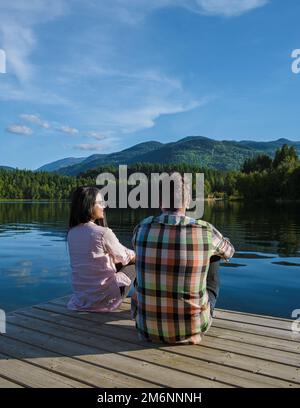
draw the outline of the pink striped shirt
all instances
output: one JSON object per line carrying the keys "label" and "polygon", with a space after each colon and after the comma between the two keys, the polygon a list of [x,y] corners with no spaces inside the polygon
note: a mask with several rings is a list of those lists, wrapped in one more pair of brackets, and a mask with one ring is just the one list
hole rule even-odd
{"label": "pink striped shirt", "polygon": [[72,276],[73,295],[69,301],[67,307],[72,310],[101,312],[110,311],[116,309],[122,302],[119,286],[116,280],[116,270],[115,263],[128,264],[134,256],[134,252],[121,244],[116,236],[110,228],[99,226],[91,221],[71,228],[68,234],[68,243]]}

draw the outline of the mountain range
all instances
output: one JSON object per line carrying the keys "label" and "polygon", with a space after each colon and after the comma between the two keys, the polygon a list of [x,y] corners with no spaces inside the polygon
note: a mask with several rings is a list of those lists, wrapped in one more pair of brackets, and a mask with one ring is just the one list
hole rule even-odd
{"label": "mountain range", "polygon": [[14,170],[14,168],[9,166],[4,166],[0,165],[0,171],[1,169],[6,170]]}
{"label": "mountain range", "polygon": [[246,140],[241,141],[227,140],[216,140],[202,136],[189,136],[175,142],[165,143],[154,141],[144,142],[118,152],[107,154],[94,154],[85,158],[66,158],[44,165],[35,171],[46,171],[55,172],[65,175],[71,175],[75,176],[88,170],[105,165],[133,164],[138,162],[151,163],[183,163],[196,164],[202,167],[213,168],[221,170],[238,170],[246,158],[253,157],[259,154],[267,154],[273,158],[276,150],[284,144],[292,145],[300,156],[300,141],[293,141],[283,138],[272,141],[261,142]]}

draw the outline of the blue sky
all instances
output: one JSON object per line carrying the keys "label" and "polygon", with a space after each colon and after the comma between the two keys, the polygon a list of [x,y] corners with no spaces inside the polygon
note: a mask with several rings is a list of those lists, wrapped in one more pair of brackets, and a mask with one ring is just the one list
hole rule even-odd
{"label": "blue sky", "polygon": [[292,51],[300,47],[300,30],[299,26],[300,4],[297,0],[34,0],[0,0],[0,48],[6,52],[6,74],[0,74],[0,165],[34,169],[46,163],[66,157],[80,157],[98,153],[111,153],[148,140],[168,142],[192,135],[201,135],[220,140],[273,140],[282,137],[300,141],[300,74],[291,73]]}

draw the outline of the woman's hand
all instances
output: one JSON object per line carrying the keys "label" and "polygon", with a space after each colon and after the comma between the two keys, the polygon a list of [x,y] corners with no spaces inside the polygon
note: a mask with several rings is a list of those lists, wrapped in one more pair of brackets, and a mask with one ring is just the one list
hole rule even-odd
{"label": "woman's hand", "polygon": [[136,264],[135,263],[136,259],[136,255],[134,253],[133,259],[132,257],[128,265]]}

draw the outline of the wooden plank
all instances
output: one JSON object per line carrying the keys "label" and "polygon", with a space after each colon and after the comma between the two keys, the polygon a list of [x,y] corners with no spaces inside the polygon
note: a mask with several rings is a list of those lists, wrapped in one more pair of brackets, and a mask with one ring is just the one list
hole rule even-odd
{"label": "wooden plank", "polygon": [[0,353],[0,371],[3,376],[25,387],[48,388],[69,388],[88,387],[80,382],[66,378],[66,377],[53,373],[35,366],[26,362],[15,359],[12,359],[4,354]]}
{"label": "wooden plank", "polygon": [[[84,335],[85,331],[76,330],[50,323],[42,322],[38,323],[35,319],[25,318],[18,315],[15,324],[20,324],[25,327],[40,331],[47,334],[56,335],[57,333],[65,339],[78,342],[87,346],[96,347],[101,343],[101,350],[112,353],[125,355],[136,360],[145,361],[149,363],[158,364],[160,368],[168,363],[172,367],[179,369],[175,356],[178,358],[178,354],[181,350],[184,354],[184,358],[181,362],[185,367],[186,373],[191,372],[192,361],[185,360],[192,355],[196,359],[198,364],[203,360],[221,365],[259,373],[270,377],[296,384],[300,381],[296,368],[277,363],[267,361],[252,357],[215,349],[211,349],[201,344],[201,348],[196,346],[167,346],[159,347],[164,353],[159,355],[156,350],[148,350],[145,354],[145,348],[137,345],[128,343],[100,335],[88,334]],[[166,351],[173,351],[173,357],[164,352]],[[199,370],[198,373],[203,373],[203,370]]]}
{"label": "wooden plank", "polygon": [[24,388],[24,387],[5,378],[0,376],[0,388]]}
{"label": "wooden plank", "polygon": [[[236,327],[236,330],[232,330],[231,325],[227,322],[227,330],[225,331],[223,326],[220,330],[218,322],[214,321],[211,328],[205,336],[210,336],[215,334],[215,337],[219,335],[218,333],[222,332],[229,333],[229,337],[232,333],[232,339],[236,333],[243,336],[247,339],[252,337],[252,344],[254,339],[254,344],[259,345],[263,344],[264,345],[268,342],[274,347],[274,342],[276,347],[282,350],[285,346],[286,351],[289,351],[299,353],[300,349],[299,343],[292,341],[270,337],[262,336],[260,332],[254,335],[249,334],[247,330],[243,330],[240,326]],[[75,316],[81,319],[90,320],[94,321],[98,324],[104,323],[108,320],[107,317],[100,314],[97,315],[85,313],[83,314],[75,312],[69,311],[63,307],[56,305],[48,304],[48,306],[44,306],[49,310],[54,311],[66,315]],[[119,324],[123,324],[125,328],[130,328],[126,325],[130,324],[133,328],[134,323],[125,323],[121,320]],[[117,314],[113,314],[110,318],[116,320],[114,321],[119,322]],[[114,324],[112,319],[108,324]],[[123,319],[124,317],[123,313],[122,315]],[[243,331],[237,331],[238,329]],[[246,343],[248,341],[244,339]],[[251,344],[251,341],[247,343]],[[128,318],[129,314],[126,315]],[[217,330],[217,333],[214,331]]]}
{"label": "wooden plank", "polygon": [[[246,317],[248,316],[252,316],[258,318],[276,320],[276,321],[291,322],[292,320],[293,319],[288,319],[286,318],[261,314],[255,314],[247,312],[238,311],[234,310],[226,309],[215,308],[216,312],[220,311],[221,312],[231,313],[234,315],[243,315]],[[66,305],[70,297],[70,295],[67,296],[55,299],[50,301],[51,303],[53,302],[59,304],[64,304]],[[128,297],[124,299],[123,300],[123,304],[129,304],[130,306],[131,301],[129,297]]]}
{"label": "wooden plank", "polygon": [[[150,377],[146,375],[145,381],[157,380],[157,371],[163,380],[178,381],[188,376],[198,379],[197,387],[205,381],[211,386],[231,386],[300,387],[299,365],[299,337],[293,335],[288,328],[292,321],[217,309],[217,316],[200,346],[179,346],[157,345],[141,343],[137,338],[134,323],[130,318],[130,299],[126,299],[119,310],[108,313],[83,313],[73,312],[66,309],[67,296],[53,300],[33,308],[22,309],[8,316],[8,327],[12,328],[11,336],[15,349],[8,342],[4,353],[17,353],[17,342],[27,342],[28,346],[51,353],[45,360],[50,364],[54,361],[53,352],[59,361],[57,373],[68,375],[73,379],[74,366],[68,373],[62,361],[75,361],[79,371],[81,365],[93,365],[97,368],[105,369],[109,372],[117,371],[116,361],[121,364],[121,375],[126,375],[126,370],[135,374],[143,373],[146,366]],[[36,355],[30,364],[41,364]],[[109,367],[108,355],[115,366]],[[155,385],[169,386],[163,382]],[[100,365],[99,355],[104,365]],[[171,371],[173,378],[169,379]],[[184,386],[181,380],[179,386]],[[82,378],[77,371],[78,378]],[[143,364],[143,370],[139,364]]]}
{"label": "wooden plank", "polygon": [[[92,364],[68,357],[66,357],[54,351],[55,350],[49,351],[43,348],[25,343],[16,336],[19,340],[15,340],[12,336],[0,336],[0,351],[11,357],[25,361],[58,374],[63,375],[69,378],[77,380],[91,387],[105,388],[110,387],[130,387],[133,383],[132,377],[120,374],[108,369],[101,367],[97,367]],[[154,387],[156,386],[145,381],[137,380],[135,385],[142,387]]]}
{"label": "wooden plank", "polygon": [[[283,329],[290,330],[290,325],[293,321],[292,319],[288,319],[280,317],[265,315],[256,314],[245,312],[235,311],[226,309],[222,309],[216,308],[215,310],[216,314],[220,314],[220,319],[224,313],[225,318],[230,317],[232,318],[229,320],[237,321],[241,321],[240,316],[243,316],[245,318],[241,320],[247,322],[247,317],[255,317],[255,322],[251,319],[248,321],[256,323],[257,321],[267,323],[264,325],[268,326],[270,324],[269,320],[274,321],[280,323],[275,327]],[[56,304],[66,306],[70,298],[70,294],[68,296],[57,298],[43,304]],[[124,306],[126,310],[130,309],[130,305],[131,301],[130,298],[125,298],[120,308],[118,309],[122,310]],[[40,306],[40,304],[35,306]]]}
{"label": "wooden plank", "polygon": [[288,340],[299,344],[300,338],[300,333],[295,334],[291,331],[289,332],[285,330],[257,325],[240,322],[226,320],[222,319],[214,318],[213,321],[213,326],[218,327],[223,329],[227,329],[241,331],[246,333],[255,334],[262,336],[269,337],[276,339],[284,340]]}
{"label": "wooden plank", "polygon": [[[76,330],[70,329],[44,322],[37,322],[36,320],[23,317],[19,316],[9,316],[7,320],[7,331],[9,336],[13,336],[34,345],[39,345],[49,350],[58,350],[66,355],[114,370],[128,374],[132,373],[133,381],[132,386],[135,386],[136,379],[141,379],[166,387],[226,387],[230,386],[219,382],[210,380],[205,377],[191,375],[188,371],[184,375],[179,371],[174,370],[177,358],[169,358],[169,367],[154,364],[151,360],[147,361],[141,357],[146,354],[149,355],[149,349],[145,354],[145,348],[139,351],[140,356],[139,360],[136,356],[133,349],[132,353],[126,350],[129,346],[120,341],[117,345],[115,340],[99,336],[94,336],[81,333],[79,336]],[[13,326],[17,324],[22,326]]]}
{"label": "wooden plank", "polygon": [[[34,308],[21,311],[19,313],[26,316],[39,318],[47,321],[54,322],[71,327],[79,328],[85,328],[85,330],[92,330],[97,332],[97,328],[103,332],[102,325],[106,324],[117,329],[110,334],[120,339],[127,335],[128,330],[133,331],[134,335],[131,340],[136,338],[136,331],[134,322],[129,322],[125,320],[121,321],[117,320],[101,323],[97,322],[96,330],[95,326],[91,326],[90,321],[84,318],[80,318],[75,314],[57,306],[49,305],[48,310]],[[300,344],[286,340],[279,340],[267,337],[232,330],[222,329],[212,326],[205,337],[214,337],[236,341],[237,343],[250,344],[264,347],[268,349],[272,349],[282,351],[288,351],[290,355],[291,353],[296,355],[299,359],[300,349]],[[121,325],[124,327],[120,330]]]}
{"label": "wooden plank", "polygon": [[[277,322],[272,324],[268,321],[265,322],[264,316],[258,315],[256,318],[256,324],[252,317],[248,317],[252,322],[248,322],[246,317],[244,320],[239,316],[234,313],[229,314],[225,311],[216,309],[217,312],[214,318],[214,322],[225,321],[232,322],[234,327],[238,327],[241,323],[241,327],[250,333],[255,333],[277,338],[291,340],[296,342],[300,342],[300,333],[293,333],[291,330],[291,325],[293,320],[283,322],[285,327],[281,328],[282,321],[279,321],[278,323],[276,318],[274,318],[274,322]],[[130,309],[130,304],[128,299],[118,308],[122,311],[126,310],[129,311]],[[62,302],[57,301],[55,304],[66,307],[65,302],[61,301]]]}
{"label": "wooden plank", "polygon": [[246,317],[251,316],[256,318],[258,317],[263,319],[274,320],[288,323],[292,321],[293,320],[289,318],[285,318],[276,316],[257,314],[246,312],[239,311],[233,310],[216,308],[215,310],[217,311],[224,312],[235,315],[245,316]]}
{"label": "wooden plank", "polygon": [[232,312],[229,312],[225,310],[216,309],[215,314],[215,318],[232,321],[241,322],[245,323],[250,324],[260,325],[266,327],[277,328],[282,330],[291,331],[291,326],[294,320],[278,320],[275,318],[271,319],[269,318],[265,318],[262,316],[255,316],[248,314],[240,314]]}
{"label": "wooden plank", "polygon": [[[294,320],[275,316],[263,315],[224,309],[215,308],[215,316],[221,319],[225,319],[235,321],[241,321],[245,323],[251,323],[268,327],[273,327],[278,328],[289,331],[291,330],[291,325]],[[56,299],[54,303],[60,304],[66,306],[69,296],[68,297]],[[120,308],[122,309],[124,305],[130,305],[130,298],[123,299],[123,303]]]}
{"label": "wooden plank", "polygon": [[[261,315],[253,315],[245,313],[243,314],[232,311],[228,311],[223,309],[215,309],[215,315],[214,319],[225,320],[236,322],[240,322],[244,324],[248,324],[251,330],[251,324],[257,326],[263,326],[263,328],[270,328],[279,329],[287,332],[291,335],[291,326],[294,321],[291,319],[279,319],[275,317],[272,318]],[[120,307],[120,310],[130,310],[130,302],[127,298]],[[55,303],[66,307],[65,300],[60,301],[59,300]],[[292,339],[300,340],[300,333],[299,336],[292,336]],[[278,335],[278,333],[283,334],[279,331],[275,331]]]}
{"label": "wooden plank", "polygon": [[[284,322],[275,318],[274,318],[272,323],[269,319],[265,320],[264,316],[259,315],[255,317],[249,316],[249,320],[246,314],[245,319],[241,316],[233,312],[229,313],[226,311],[220,309],[216,309],[217,312],[214,318],[214,325],[221,321],[227,321],[232,322],[234,327],[238,327],[240,323],[242,328],[249,333],[252,333],[264,335],[280,339],[285,339],[300,343],[300,333],[293,333],[291,326],[294,320],[285,320]],[[119,308],[121,310],[130,310],[130,304],[127,299]],[[65,302],[56,302],[63,307]]]}
{"label": "wooden plank", "polygon": [[289,340],[278,339],[250,333],[241,331],[222,328],[217,327],[213,325],[205,336],[208,337],[213,336],[222,339],[227,340],[233,340],[239,343],[249,344],[254,345],[262,346],[269,349],[284,351],[298,355],[300,354],[300,344]]}
{"label": "wooden plank", "polygon": [[300,365],[300,355],[292,353],[270,349],[260,345],[256,345],[244,344],[240,342],[233,341],[230,339],[222,339],[215,337],[209,336],[205,336],[202,345],[211,348],[241,354],[247,356],[256,357],[260,359],[277,362],[280,363],[298,368]]}
{"label": "wooden plank", "polygon": [[[261,342],[254,345],[233,340],[222,335],[222,330],[211,328],[208,333],[204,337],[202,344],[211,346],[221,350],[232,351],[243,354],[291,365],[296,367],[300,366],[300,353],[293,353],[281,350],[271,349],[265,346],[265,344]],[[69,318],[63,315],[56,314],[54,315],[44,310],[33,308],[34,309],[21,312],[19,314],[30,317],[38,318],[47,321],[62,325],[67,327],[71,327],[88,331],[92,333],[96,333],[123,340],[132,342],[139,343],[136,334],[134,322],[130,321],[123,321],[128,323],[127,329],[132,331],[123,330],[118,327],[103,327],[104,323],[99,327],[94,328],[88,321],[82,321],[78,322],[76,318],[71,316]]]}
{"label": "wooden plank", "polygon": [[[300,346],[299,341],[296,340],[292,333],[287,333],[289,332],[279,330],[279,335],[278,333],[278,329],[265,328],[257,325],[249,325],[238,322],[224,320],[215,318],[213,321],[213,325],[206,335],[210,335],[214,327],[222,330],[226,329],[233,333],[237,332],[253,335],[257,335],[261,337],[260,343],[268,340],[271,342],[280,343],[288,345],[289,344],[290,351],[300,352]],[[62,313],[66,315],[75,316],[81,319],[93,321],[98,324],[99,324],[109,320],[112,325],[114,320],[126,319],[130,318],[129,306],[123,305],[123,309],[119,312],[115,311],[111,313],[98,313],[78,312],[70,311],[61,304],[53,302],[37,306],[38,309],[43,310],[48,310],[53,312]]]}
{"label": "wooden plank", "polygon": [[[91,323],[87,321],[77,321],[77,319],[73,317],[65,317],[57,314],[50,316],[47,312],[33,308],[32,312],[26,311],[22,315],[40,319],[43,321],[49,321],[65,327],[80,329],[79,330],[86,334],[90,333],[99,334],[116,339],[123,340],[128,342],[141,344],[137,337],[134,330],[122,330],[118,327],[109,325],[98,327],[91,326]],[[236,369],[214,365],[213,367],[216,369],[216,378],[226,378],[217,376],[225,372],[231,376],[235,375],[241,377],[247,377],[250,382],[255,380],[259,383],[265,382],[267,384],[271,384],[274,386],[291,386],[286,382],[278,382],[273,379],[263,379],[262,377],[252,373],[249,374]],[[204,340],[201,346],[201,350],[197,349],[193,355],[190,354],[191,349],[187,352],[187,356],[199,359],[203,358],[206,354],[202,351],[203,345],[207,346]],[[273,360],[285,361],[286,356],[293,357],[295,356],[291,353],[280,353],[276,356],[270,355]],[[267,350],[270,354],[270,350],[261,347],[256,351],[259,356]],[[235,351],[236,347],[236,343],[230,341],[231,351]],[[159,348],[165,351],[176,350],[176,345],[174,349],[166,349],[166,345]],[[228,351],[228,347],[221,342],[221,349]],[[214,348],[215,345],[211,346],[211,339],[207,339],[209,344],[208,348]],[[249,354],[248,346],[244,352],[246,356]],[[241,381],[238,380],[236,385],[242,385]],[[294,360],[291,358],[290,362],[294,364]],[[183,349],[184,354],[186,349],[185,345]],[[212,368],[211,362],[208,368]],[[296,357],[300,358],[300,356],[296,354]],[[197,368],[200,363],[197,362]]]}

